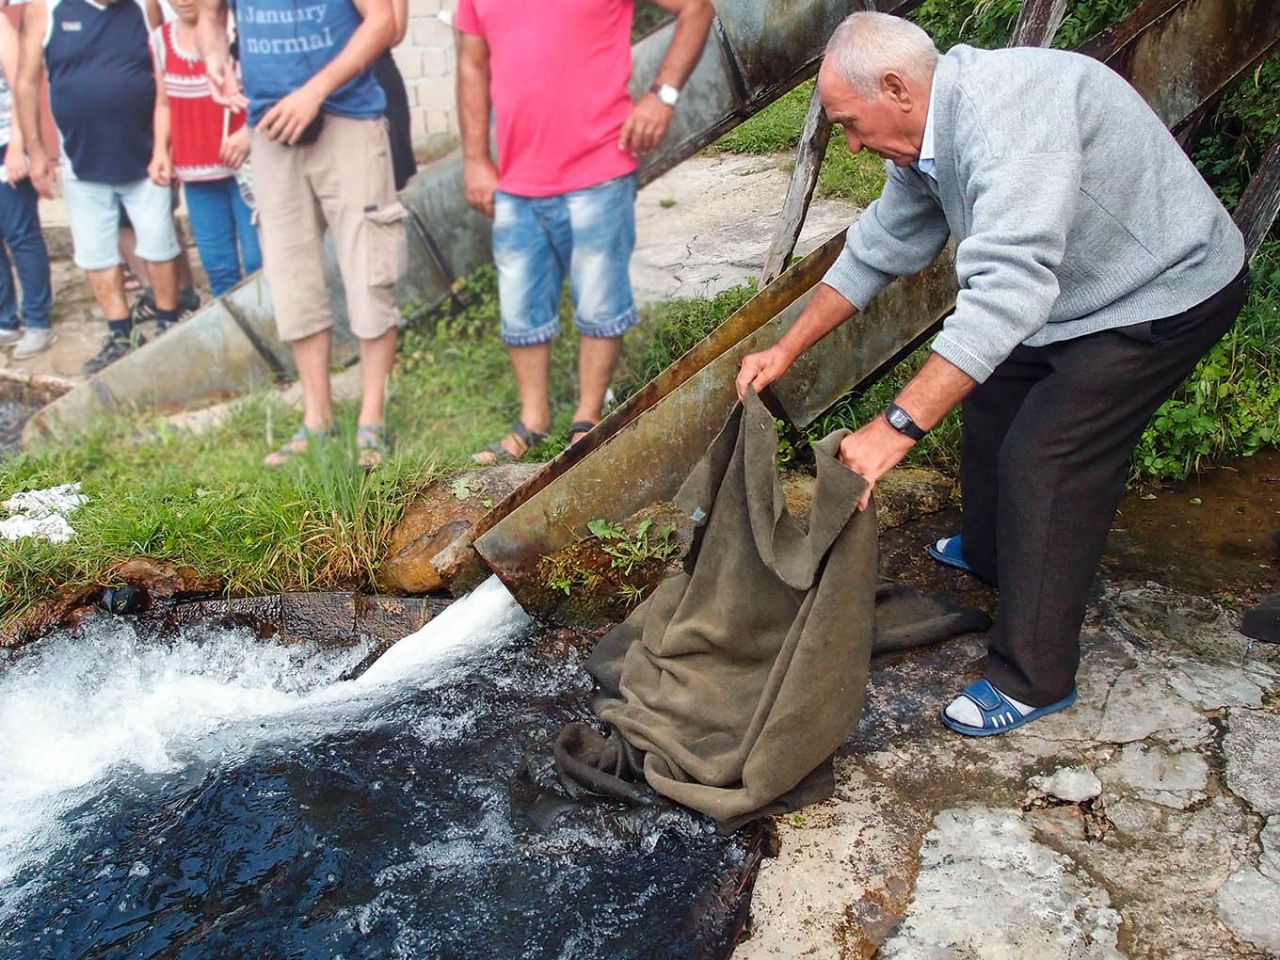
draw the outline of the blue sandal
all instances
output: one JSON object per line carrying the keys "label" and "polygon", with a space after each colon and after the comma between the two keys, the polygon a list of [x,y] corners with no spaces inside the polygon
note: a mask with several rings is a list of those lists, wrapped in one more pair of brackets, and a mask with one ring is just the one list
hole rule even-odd
{"label": "blue sandal", "polygon": [[944,565],[949,566],[970,574],[973,570],[965,560],[962,552],[961,535],[957,535],[942,539],[927,547],[928,555],[936,561]]}
{"label": "blue sandal", "polygon": [[1074,704],[1078,694],[1074,689],[1068,696],[1054,703],[1035,709],[1023,716],[986,678],[968,685],[959,695],[976,705],[982,719],[981,726],[968,725],[948,717],[945,706],[939,716],[944,726],[963,735],[975,737],[998,735],[1024,725],[1049,714],[1060,711]]}

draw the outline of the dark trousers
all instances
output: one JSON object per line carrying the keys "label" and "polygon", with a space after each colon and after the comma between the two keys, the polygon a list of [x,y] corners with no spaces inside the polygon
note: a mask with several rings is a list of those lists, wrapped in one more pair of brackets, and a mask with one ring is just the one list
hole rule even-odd
{"label": "dark trousers", "polygon": [[1246,298],[1247,269],[1221,291],[1184,314],[1041,347],[1019,347],[963,403],[963,555],[979,577],[1000,587],[1000,611],[990,636],[985,676],[1005,694],[1034,706],[1043,706],[1065,697],[1074,687],[1087,594],[1125,484],[1128,460],[1148,421],[1214,343],[1231,327]]}

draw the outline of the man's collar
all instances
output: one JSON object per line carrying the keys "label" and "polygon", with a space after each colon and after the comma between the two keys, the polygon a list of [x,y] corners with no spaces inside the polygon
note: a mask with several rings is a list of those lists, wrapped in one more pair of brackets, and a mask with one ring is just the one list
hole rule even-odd
{"label": "man's collar", "polygon": [[934,147],[935,93],[937,88],[936,73],[932,81],[927,111],[925,128],[923,134],[919,157],[916,163],[917,169],[936,179],[935,146]]}

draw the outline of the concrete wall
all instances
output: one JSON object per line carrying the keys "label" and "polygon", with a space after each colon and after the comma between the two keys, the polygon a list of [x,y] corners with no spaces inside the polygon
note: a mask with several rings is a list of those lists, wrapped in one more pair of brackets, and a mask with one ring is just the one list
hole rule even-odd
{"label": "concrete wall", "polygon": [[455,53],[452,27],[438,16],[443,8],[449,21],[457,0],[409,0],[409,24],[405,39],[393,52],[404,78],[409,96],[413,140],[416,148],[434,151],[451,145],[458,131],[455,97]]}

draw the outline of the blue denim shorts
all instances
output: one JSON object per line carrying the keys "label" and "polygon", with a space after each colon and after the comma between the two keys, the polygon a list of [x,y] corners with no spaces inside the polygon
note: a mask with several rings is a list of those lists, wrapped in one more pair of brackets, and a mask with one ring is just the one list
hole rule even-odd
{"label": "blue denim shorts", "polygon": [[121,207],[127,212],[136,234],[136,255],[144,261],[160,263],[176,258],[181,250],[175,229],[172,205],[173,195],[169,187],[157,185],[148,178],[120,185],[93,182],[64,177],[61,181],[76,265],[82,269],[92,271],[109,269],[120,263],[118,240]]}
{"label": "blue denim shorts", "polygon": [[636,177],[632,174],[579,190],[548,197],[529,198],[496,192],[492,247],[498,275],[502,341],[510,346],[527,346],[550,341],[558,331],[558,310],[564,279],[568,277],[575,307],[575,322],[581,335],[604,338],[618,337],[638,322],[639,316],[633,300],[628,270],[635,243]]}

